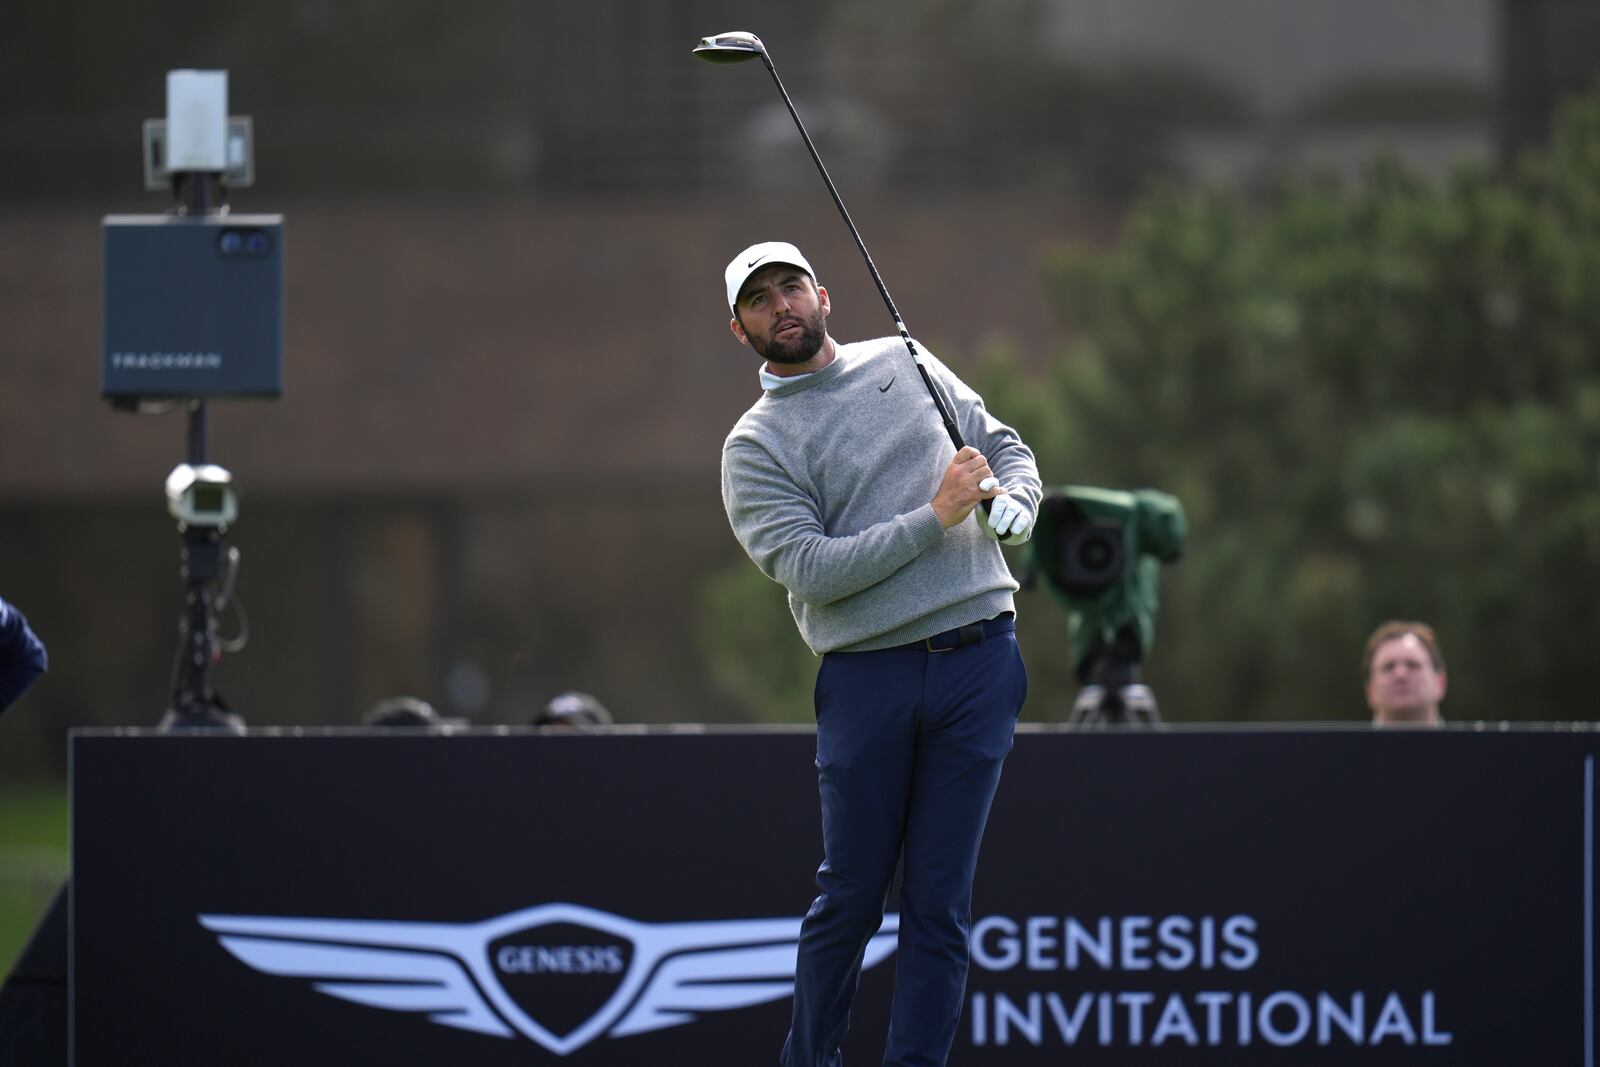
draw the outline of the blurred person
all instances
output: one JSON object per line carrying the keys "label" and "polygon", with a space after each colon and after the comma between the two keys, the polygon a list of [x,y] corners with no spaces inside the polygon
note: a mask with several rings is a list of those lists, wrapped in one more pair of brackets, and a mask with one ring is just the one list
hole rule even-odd
{"label": "blurred person", "polygon": [[927,368],[964,436],[976,446],[955,451],[900,336],[840,345],[826,331],[831,299],[798,247],[770,241],[740,252],[724,271],[732,334],[766,361],[758,372],[763,394],[738,422],[723,445],[721,490],[736,538],[763,573],[785,586],[800,634],[822,659],[814,693],[824,856],[800,934],[792,1022],[780,1059],[788,1067],[837,1067],[865,946],[880,927],[892,877],[903,850],[897,969],[885,1064],[944,1065],[955,1035],[967,980],[971,893],[980,841],[1028,683],[1014,632],[1014,582],[997,543],[1019,544],[1028,538],[1043,490],[1032,454],[1014,430],[988,415],[980,396],[924,350]]}
{"label": "blurred person", "polygon": [[429,727],[445,725],[451,721],[442,718],[429,702],[415,697],[402,695],[379,700],[363,715],[362,724],[371,727]]}
{"label": "blurred person", "polygon": [[1435,726],[1443,724],[1439,706],[1446,693],[1447,679],[1443,657],[1433,630],[1422,622],[1390,620],[1373,630],[1366,643],[1363,662],[1366,698],[1376,726]]}
{"label": "blurred person", "polygon": [[596,726],[611,725],[614,721],[612,714],[597,698],[590,694],[578,691],[569,691],[557,695],[536,715],[530,721],[530,725],[568,728],[581,730]]}
{"label": "blurred person", "polygon": [[0,597],[0,713],[18,699],[48,668],[47,648],[34,632],[22,612]]}

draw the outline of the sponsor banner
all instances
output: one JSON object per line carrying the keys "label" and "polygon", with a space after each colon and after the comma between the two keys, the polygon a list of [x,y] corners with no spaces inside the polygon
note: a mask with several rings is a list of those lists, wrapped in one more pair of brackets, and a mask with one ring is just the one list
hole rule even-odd
{"label": "sponsor banner", "polygon": [[[774,1063],[788,1023],[797,939],[820,853],[812,735],[799,731],[391,736],[356,731],[216,737],[87,731],[73,735],[72,1041],[79,1067],[140,1062],[622,1065]],[[1085,732],[1043,729],[1019,733],[990,820],[974,899],[969,988],[952,1062],[966,1065],[1594,1063],[1594,733],[1358,730]],[[896,900],[868,946],[846,1062],[880,1061],[896,960]]]}

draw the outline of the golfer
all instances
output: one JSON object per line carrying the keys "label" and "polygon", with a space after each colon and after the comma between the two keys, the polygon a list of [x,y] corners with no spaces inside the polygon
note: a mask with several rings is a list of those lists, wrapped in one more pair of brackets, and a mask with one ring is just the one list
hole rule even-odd
{"label": "golfer", "polygon": [[840,345],[828,335],[829,295],[795,245],[768,241],[740,252],[725,270],[732,334],[765,360],[759,376],[764,393],[736,424],[722,450],[722,492],[728,518],[740,543],[763,573],[784,585],[802,638],[822,659],[814,695],[824,854],[799,943],[792,1025],[780,1059],[786,1067],[837,1067],[866,943],[879,928],[897,861],[904,856],[896,982],[884,1064],[908,1067],[943,1065],[953,1042],[966,986],[971,890],[982,833],[1028,683],[1014,634],[1013,581],[998,545],[1026,541],[1042,494],[1034,457],[1014,431],[989,415],[980,397],[926,352],[929,372],[969,446],[956,453],[900,337]]}

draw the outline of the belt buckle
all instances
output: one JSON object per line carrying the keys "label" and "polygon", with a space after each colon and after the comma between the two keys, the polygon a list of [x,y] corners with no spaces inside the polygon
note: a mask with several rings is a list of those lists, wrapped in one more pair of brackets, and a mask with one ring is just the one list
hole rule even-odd
{"label": "belt buckle", "polygon": [[932,644],[934,637],[924,639],[923,643],[928,653],[933,654],[947,653],[971,644],[980,643],[985,637],[982,622],[975,622],[960,627],[955,631],[957,636],[956,643],[948,647],[936,647]]}

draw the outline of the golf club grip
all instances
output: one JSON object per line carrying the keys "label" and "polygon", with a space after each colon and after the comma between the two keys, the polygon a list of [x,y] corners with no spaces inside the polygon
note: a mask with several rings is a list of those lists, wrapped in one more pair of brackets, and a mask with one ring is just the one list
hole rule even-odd
{"label": "golf club grip", "polygon": [[[901,334],[915,362],[927,390],[934,402],[945,429],[957,452],[966,446],[957,425],[934,386],[926,367],[917,356],[913,343],[908,336]],[[980,502],[980,506],[985,516],[991,515],[992,499],[986,499]]]}
{"label": "golf club grip", "polygon": [[916,352],[908,337],[906,342],[927,390],[935,405],[942,423],[953,445],[958,452],[966,446],[957,425],[942,400],[933,383],[926,367],[916,356]]}

